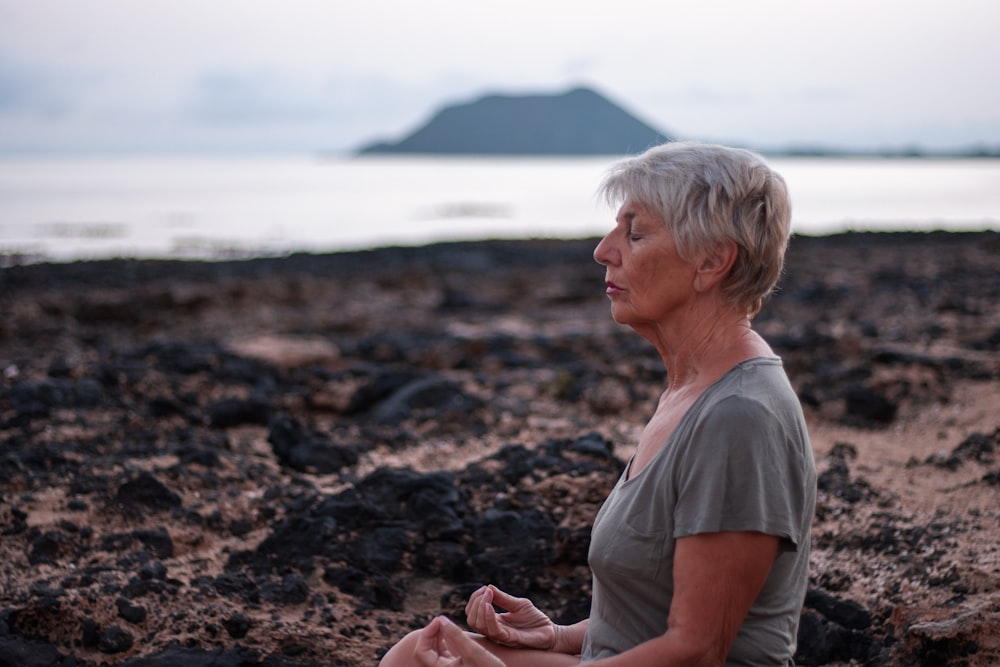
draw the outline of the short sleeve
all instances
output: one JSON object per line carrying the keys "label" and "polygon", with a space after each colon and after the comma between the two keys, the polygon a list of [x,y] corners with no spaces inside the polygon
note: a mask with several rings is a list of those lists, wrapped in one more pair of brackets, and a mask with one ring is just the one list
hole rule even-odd
{"label": "short sleeve", "polygon": [[801,534],[804,516],[809,506],[807,497],[808,463],[804,459],[800,431],[795,424],[786,424],[763,404],[745,396],[731,395],[713,406],[702,415],[688,440],[681,465],[677,468],[674,538],[704,533],[731,531],[754,531],[781,537],[787,548],[797,549],[805,537]]}

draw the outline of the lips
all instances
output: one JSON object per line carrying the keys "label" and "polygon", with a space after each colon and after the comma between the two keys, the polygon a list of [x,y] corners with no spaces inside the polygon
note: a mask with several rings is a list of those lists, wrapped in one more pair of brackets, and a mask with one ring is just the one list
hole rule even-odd
{"label": "lips", "polygon": [[606,294],[610,295],[619,293],[625,290],[611,281],[606,281]]}

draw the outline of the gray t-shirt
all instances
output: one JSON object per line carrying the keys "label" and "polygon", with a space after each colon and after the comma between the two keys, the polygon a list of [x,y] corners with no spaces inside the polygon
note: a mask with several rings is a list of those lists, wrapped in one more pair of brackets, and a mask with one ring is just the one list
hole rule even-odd
{"label": "gray t-shirt", "polygon": [[652,460],[629,480],[624,472],[596,517],[588,558],[593,574],[593,595],[590,619],[582,653],[584,663],[617,654],[665,632],[674,589],[673,570],[675,539],[690,535],[726,531],[755,531],[782,537],[779,552],[768,577],[742,625],[727,658],[726,666],[792,665],[799,618],[808,580],[810,528],[815,506],[816,474],[810,442],[800,405],[778,358],[755,358],[738,364],[699,397]]}

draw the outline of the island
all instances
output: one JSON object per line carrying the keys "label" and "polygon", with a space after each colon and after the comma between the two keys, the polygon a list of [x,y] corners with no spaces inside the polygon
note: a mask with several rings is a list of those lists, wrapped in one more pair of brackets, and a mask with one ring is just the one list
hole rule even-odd
{"label": "island", "polygon": [[431,117],[429,121],[407,136],[395,142],[381,141],[365,145],[356,152],[361,155],[381,154],[502,155],[613,155],[634,154],[670,139],[667,134],[642,121],[590,88],[577,87],[561,93],[521,95],[490,94],[470,102],[446,106]]}

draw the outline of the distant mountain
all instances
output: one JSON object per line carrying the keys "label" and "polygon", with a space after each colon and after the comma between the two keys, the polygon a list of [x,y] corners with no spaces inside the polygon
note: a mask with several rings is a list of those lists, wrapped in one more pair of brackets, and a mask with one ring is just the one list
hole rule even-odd
{"label": "distant mountain", "polygon": [[358,154],[459,154],[512,155],[611,155],[633,154],[669,139],[667,135],[639,120],[591,89],[576,88],[564,93],[552,95],[489,95],[469,103],[448,106],[437,113],[424,125],[400,141],[374,143],[360,148]]}

